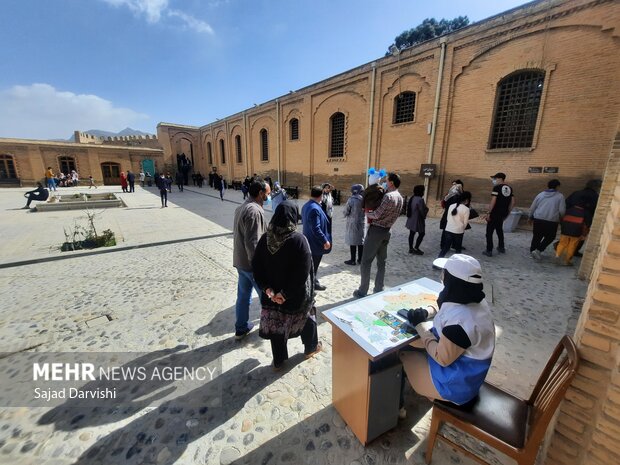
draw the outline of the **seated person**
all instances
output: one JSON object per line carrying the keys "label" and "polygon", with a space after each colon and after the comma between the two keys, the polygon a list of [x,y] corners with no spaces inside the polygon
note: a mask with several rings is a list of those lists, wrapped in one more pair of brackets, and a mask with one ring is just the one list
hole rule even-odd
{"label": "seated person", "polygon": [[[451,402],[458,405],[466,404],[476,398],[490,367],[495,345],[495,330],[489,307],[484,295],[480,264],[475,258],[461,254],[455,254],[448,258],[439,258],[434,261],[434,265],[443,269],[442,278],[444,289],[440,292],[437,302],[439,309],[433,321],[432,329],[427,330],[421,323],[429,317],[429,309],[409,310],[408,320],[418,331],[420,338],[410,345],[424,350],[405,350],[399,354],[409,382],[417,393],[426,397]],[[430,314],[434,311],[430,306]]]}
{"label": "seated person", "polygon": [[48,199],[49,195],[49,191],[45,188],[43,186],[40,182],[37,182],[37,189],[27,192],[23,195],[28,199],[26,204],[22,209],[29,209],[32,201],[35,200],[43,201]]}

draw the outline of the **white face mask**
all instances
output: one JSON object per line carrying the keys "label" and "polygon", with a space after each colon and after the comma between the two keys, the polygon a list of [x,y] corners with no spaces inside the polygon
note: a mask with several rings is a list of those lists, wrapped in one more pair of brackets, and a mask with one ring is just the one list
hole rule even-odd
{"label": "white face mask", "polygon": [[498,184],[498,180],[494,178],[491,181],[494,186],[496,186]]}
{"label": "white face mask", "polygon": [[386,191],[388,188],[387,182],[383,182],[385,183],[382,183],[382,186]]}
{"label": "white face mask", "polygon": [[268,205],[271,204],[272,201],[271,194],[268,194],[264,202],[265,203]]}

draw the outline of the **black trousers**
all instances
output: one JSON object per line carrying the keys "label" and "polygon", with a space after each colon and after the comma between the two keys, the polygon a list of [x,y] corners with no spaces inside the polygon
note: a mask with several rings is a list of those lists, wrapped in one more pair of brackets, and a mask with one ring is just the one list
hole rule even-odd
{"label": "black trousers", "polygon": [[490,217],[486,229],[486,250],[491,253],[493,249],[493,233],[496,232],[498,239],[498,249],[504,249],[505,247],[504,240],[503,225],[505,218],[501,217]]}
{"label": "black trousers", "polygon": [[[358,261],[361,261],[362,256],[363,252],[363,245],[355,246],[350,246],[351,261],[355,262],[356,260],[356,249],[357,251]],[[316,275],[316,270],[315,272],[315,277]]]}
{"label": "black trousers", "polygon": [[[414,248],[413,245],[414,239],[416,232],[410,230],[408,240],[409,247],[410,249]],[[425,233],[418,233],[418,237],[415,243],[415,249],[419,249],[419,247],[425,235]],[[442,234],[442,239],[443,237],[443,232]],[[442,246],[443,244],[443,239],[442,241]]]}
{"label": "black trousers", "polygon": [[[311,353],[317,348],[318,340],[317,323],[309,316],[300,334],[302,342],[304,345],[304,353]],[[288,359],[287,341],[284,337],[284,335],[277,335],[270,338],[274,365],[278,366]]]}
{"label": "black trousers", "polygon": [[128,181],[129,187],[129,192],[131,193],[135,192],[135,181]]}
{"label": "black trousers", "polygon": [[552,243],[556,236],[557,230],[559,223],[545,220],[533,219],[533,235],[530,247],[530,252],[537,250],[542,252]]}
{"label": "black trousers", "polygon": [[455,249],[456,253],[462,253],[462,243],[464,235],[463,233],[459,234],[454,233],[444,230],[445,237],[442,246],[439,257],[444,257],[450,249],[451,247]]}
{"label": "black trousers", "polygon": [[312,259],[313,263],[315,280],[315,284],[319,283],[318,276],[317,272],[321,261],[323,256],[324,255],[312,255]]}
{"label": "black trousers", "polygon": [[160,196],[161,198],[162,206],[166,206],[167,204],[167,193],[168,193],[166,189],[160,189]]}
{"label": "black trousers", "polygon": [[35,200],[46,200],[46,198],[44,198],[40,195],[30,193],[27,198],[28,198],[26,205],[28,207],[29,207],[32,201]]}

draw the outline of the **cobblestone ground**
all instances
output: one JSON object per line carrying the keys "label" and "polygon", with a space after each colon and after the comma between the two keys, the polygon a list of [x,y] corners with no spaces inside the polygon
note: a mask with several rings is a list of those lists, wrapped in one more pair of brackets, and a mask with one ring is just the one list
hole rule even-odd
{"label": "cobblestone ground", "polygon": [[[408,417],[397,428],[363,448],[331,405],[331,328],[320,318],[319,335],[326,350],[307,362],[299,355],[292,357],[284,372],[272,373],[270,346],[254,332],[239,344],[232,336],[237,276],[232,263],[232,235],[216,235],[207,239],[0,269],[1,308],[0,313],[0,350],[7,354],[27,350],[35,352],[85,352],[102,351],[156,353],[165,348],[185,351],[201,361],[221,359],[224,372],[218,379],[221,400],[199,407],[210,382],[156,408],[138,403],[127,409],[70,408],[70,403],[57,408],[0,408],[0,464],[261,464],[284,463],[341,464],[424,463],[423,452],[429,421],[430,403],[407,390]],[[529,232],[507,234],[507,254],[490,258],[482,257],[484,228],[476,224],[465,236],[466,252],[480,258],[485,276],[485,289],[492,298],[498,341],[489,380],[519,395],[527,396],[553,347],[562,335],[573,331],[587,286],[576,278],[574,269],[555,266],[548,257],[536,263],[528,257]],[[438,279],[430,264],[438,248],[437,220],[428,219],[423,257],[408,255],[403,217],[396,223],[389,249],[387,283],[390,287],[424,276]],[[324,258],[318,275],[329,290],[318,295],[317,304],[321,311],[348,300],[359,282],[359,268],[344,265],[349,249],[343,245],[342,207],[335,208],[335,251]],[[212,197],[214,191],[191,189],[170,199],[184,211],[202,215],[206,231],[216,231],[215,223],[229,230],[239,193],[227,193],[226,203]],[[182,218],[166,209],[135,210],[134,222],[170,222],[170,231],[161,237],[170,240],[183,236]],[[434,464],[474,463],[441,444],[435,447]],[[511,463],[481,447],[482,454],[499,463]],[[90,326],[85,322],[106,314],[110,321]],[[303,349],[299,340],[289,341],[291,355]],[[255,298],[250,315],[256,321],[259,313]],[[155,207],[159,199],[151,195]]]}

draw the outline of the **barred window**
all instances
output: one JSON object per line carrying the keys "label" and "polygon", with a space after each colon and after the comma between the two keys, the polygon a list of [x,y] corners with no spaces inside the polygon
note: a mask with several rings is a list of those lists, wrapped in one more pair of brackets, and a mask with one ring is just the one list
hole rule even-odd
{"label": "barred window", "polygon": [[0,157],[0,180],[13,179],[17,179],[14,160],[12,156],[3,154]]}
{"label": "barred window", "polygon": [[207,142],[207,153],[208,163],[209,165],[213,165],[213,156],[211,142]]}
{"label": "barred window", "polygon": [[236,159],[237,163],[242,163],[243,159],[242,160],[241,140],[240,134],[235,136],[236,155]]}
{"label": "barred window", "polygon": [[226,164],[226,158],[225,151],[224,140],[222,139],[219,140],[220,148],[221,160],[221,164]]}
{"label": "barred window", "polygon": [[261,129],[260,133],[261,147],[261,160],[264,161],[268,161],[269,159],[268,135],[268,133],[266,129]]}
{"label": "barred window", "polygon": [[345,126],[345,114],[338,112],[332,115],[330,119],[330,150],[329,157],[336,158],[344,157]]}
{"label": "barred window", "polygon": [[72,170],[76,170],[76,166],[74,157],[64,156],[60,156],[59,159],[58,158],[61,173],[69,174]]}
{"label": "barred window", "polygon": [[495,112],[488,149],[521,148],[528,148],[532,146],[543,88],[545,75],[543,71],[533,70],[527,70],[514,73],[500,81],[497,91]]}
{"label": "barred window", "polygon": [[393,123],[396,124],[414,121],[415,111],[416,94],[413,92],[404,92],[395,97]]}
{"label": "barred window", "polygon": [[290,122],[290,140],[298,140],[299,138],[299,121],[297,118],[293,118]]}

